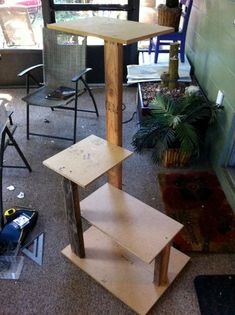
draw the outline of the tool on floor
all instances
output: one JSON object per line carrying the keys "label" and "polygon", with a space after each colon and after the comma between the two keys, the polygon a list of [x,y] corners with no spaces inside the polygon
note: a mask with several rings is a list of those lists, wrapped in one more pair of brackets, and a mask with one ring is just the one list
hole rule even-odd
{"label": "tool on floor", "polygon": [[29,232],[32,230],[36,223],[38,215],[38,211],[35,210],[35,209],[15,207],[4,211],[3,220],[4,224],[2,229],[0,232],[0,249],[1,254],[7,254],[10,250],[16,257],[20,248]]}
{"label": "tool on floor", "polygon": [[[27,257],[31,259],[35,262],[40,265],[42,265],[43,259],[44,238],[44,233],[41,233],[36,236],[36,237],[21,248],[21,252],[25,254]],[[33,244],[33,249],[32,251],[28,248]]]}

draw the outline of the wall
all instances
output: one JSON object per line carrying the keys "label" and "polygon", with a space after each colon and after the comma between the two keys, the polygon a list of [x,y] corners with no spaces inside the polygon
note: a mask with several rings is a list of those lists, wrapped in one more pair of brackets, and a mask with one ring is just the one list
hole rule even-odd
{"label": "wall", "polygon": [[187,54],[194,68],[195,74],[198,79],[200,84],[210,100],[215,101],[219,89],[223,91],[225,96],[224,101],[224,111],[219,116],[216,125],[211,128],[211,132],[209,138],[211,163],[215,169],[229,199],[234,203],[232,196],[235,190],[228,185],[223,167],[230,152],[232,143],[230,130],[235,113],[235,27],[233,23],[235,18],[235,0],[194,0],[187,35]]}
{"label": "wall", "polygon": [[[26,78],[24,77],[17,77],[18,73],[31,66],[42,63],[42,51],[39,49],[32,50],[20,49],[0,49],[0,73],[3,75],[0,75],[0,87],[6,87],[25,86]],[[42,75],[42,70],[36,70],[34,73],[35,79],[36,77],[39,82],[43,82]]]}

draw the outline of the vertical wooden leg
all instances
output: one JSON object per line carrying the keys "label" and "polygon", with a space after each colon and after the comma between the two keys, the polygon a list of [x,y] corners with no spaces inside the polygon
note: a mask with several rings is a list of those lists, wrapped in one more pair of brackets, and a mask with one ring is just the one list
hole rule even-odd
{"label": "vertical wooden leg", "polygon": [[[159,285],[166,285],[168,282],[168,272],[169,260],[170,256],[171,244],[168,244],[162,251],[159,256],[161,256],[155,258],[154,277],[154,283],[155,283]],[[160,258],[160,261],[157,259]]]}
{"label": "vertical wooden leg", "polygon": [[77,255],[81,258],[85,258],[85,252],[83,234],[81,215],[80,209],[80,205],[78,188],[77,184],[74,183],[65,178],[64,177],[63,185],[65,197],[65,203],[67,219],[69,239],[70,240],[71,250]]}
{"label": "vertical wooden leg", "polygon": [[[123,69],[123,49],[122,44],[115,43],[106,41],[105,44],[105,96],[106,118],[106,137],[109,142],[117,145],[122,146],[122,98],[123,90],[122,92]],[[121,164],[111,169],[108,173],[108,182],[116,187],[120,189],[122,188],[122,166]]]}

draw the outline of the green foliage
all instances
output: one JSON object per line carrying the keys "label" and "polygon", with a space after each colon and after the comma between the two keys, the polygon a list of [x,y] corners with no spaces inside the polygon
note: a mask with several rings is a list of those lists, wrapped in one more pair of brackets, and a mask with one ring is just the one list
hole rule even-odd
{"label": "green foliage", "polygon": [[150,116],[142,121],[139,129],[133,137],[132,144],[136,152],[141,153],[147,148],[152,148],[152,160],[157,163],[161,160],[162,153],[167,149],[172,148],[178,148],[183,153],[193,155],[198,157],[200,152],[200,147],[204,137],[205,137],[205,131],[214,116],[217,108],[206,102],[202,96],[189,95],[177,98],[173,98],[172,96],[162,96],[158,95],[152,102],[150,106]]}

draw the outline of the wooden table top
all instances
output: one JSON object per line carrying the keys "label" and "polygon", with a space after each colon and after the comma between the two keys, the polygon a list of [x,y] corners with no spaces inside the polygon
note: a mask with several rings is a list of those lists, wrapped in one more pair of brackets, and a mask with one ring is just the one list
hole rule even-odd
{"label": "wooden table top", "polygon": [[57,23],[48,24],[47,27],[51,29],[84,36],[93,36],[98,37],[107,41],[114,42],[122,44],[129,44],[152,37],[159,35],[173,32],[174,28],[170,27],[162,26],[155,24],[149,24],[125,20],[103,17],[98,17],[96,16],[94,17],[81,18],[76,20]]}

